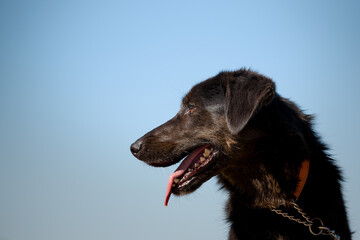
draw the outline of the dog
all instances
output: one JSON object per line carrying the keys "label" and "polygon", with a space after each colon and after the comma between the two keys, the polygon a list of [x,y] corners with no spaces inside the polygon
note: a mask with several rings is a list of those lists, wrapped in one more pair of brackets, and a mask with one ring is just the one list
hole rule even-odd
{"label": "dog", "polygon": [[327,148],[312,129],[312,116],[304,114],[294,103],[282,97],[276,92],[274,82],[269,78],[251,70],[243,68],[237,71],[226,71],[195,85],[183,99],[180,110],[173,118],[146,134],[131,145],[130,150],[135,157],[154,167],[166,167],[182,161],[180,165],[169,178],[165,198],[165,205],[167,205],[171,194],[182,195],[191,193],[212,177],[217,176],[219,184],[230,193],[226,211],[230,227],[229,240],[252,239],[332,239],[351,240],[351,234],[341,189],[342,175],[334,160],[327,153]]}

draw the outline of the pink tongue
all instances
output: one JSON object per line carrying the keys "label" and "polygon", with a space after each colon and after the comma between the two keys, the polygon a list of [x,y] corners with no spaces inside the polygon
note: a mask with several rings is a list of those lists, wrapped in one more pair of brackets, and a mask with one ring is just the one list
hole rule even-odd
{"label": "pink tongue", "polygon": [[201,154],[208,145],[206,145],[200,147],[194,151],[184,159],[174,173],[170,175],[167,186],[165,200],[165,206],[167,206],[172,192],[171,191],[172,186],[174,179],[179,177],[185,173],[186,169],[188,169],[192,162],[197,158],[199,154]]}

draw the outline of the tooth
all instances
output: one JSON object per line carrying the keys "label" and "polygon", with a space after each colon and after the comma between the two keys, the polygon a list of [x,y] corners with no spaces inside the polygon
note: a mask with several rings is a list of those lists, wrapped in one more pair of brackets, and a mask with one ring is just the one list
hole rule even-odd
{"label": "tooth", "polygon": [[200,157],[200,161],[201,163],[205,161],[205,158],[204,157]]}
{"label": "tooth", "polygon": [[175,178],[173,182],[175,183],[175,184],[179,182],[181,180],[179,178]]}
{"label": "tooth", "polygon": [[204,157],[208,157],[210,154],[211,152],[212,151],[206,148],[204,151],[203,155]]}

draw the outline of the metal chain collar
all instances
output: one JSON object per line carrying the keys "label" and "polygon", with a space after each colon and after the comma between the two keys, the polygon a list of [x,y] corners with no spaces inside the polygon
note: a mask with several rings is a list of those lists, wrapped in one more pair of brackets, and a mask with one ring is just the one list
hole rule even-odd
{"label": "metal chain collar", "polygon": [[316,236],[321,235],[326,235],[332,237],[333,240],[340,240],[340,236],[335,233],[335,231],[328,229],[330,228],[325,227],[321,219],[320,218],[316,218],[310,219],[295,202],[291,202],[290,205],[292,207],[300,214],[303,219],[292,216],[285,212],[280,209],[275,208],[274,206],[270,206],[270,210],[279,215],[292,221],[294,221],[307,227],[308,227],[311,234]]}

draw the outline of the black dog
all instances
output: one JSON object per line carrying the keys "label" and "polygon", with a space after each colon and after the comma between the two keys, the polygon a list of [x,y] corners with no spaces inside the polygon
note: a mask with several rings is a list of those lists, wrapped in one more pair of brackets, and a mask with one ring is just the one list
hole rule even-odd
{"label": "black dog", "polygon": [[198,84],[184,97],[180,111],[174,118],[148,133],[131,145],[131,152],[139,159],[154,167],[165,167],[176,163],[186,157],[169,179],[165,200],[166,206],[172,193],[179,195],[191,193],[212,177],[218,176],[219,181],[230,194],[227,210],[231,227],[228,239],[339,239],[346,240],[351,239],[341,188],[341,174],[334,162],[326,153],[326,148],[312,129],[311,121],[312,117],[301,112],[295,104],[277,94],[272,80],[249,70],[242,69],[234,72],[223,72],[212,78]]}

